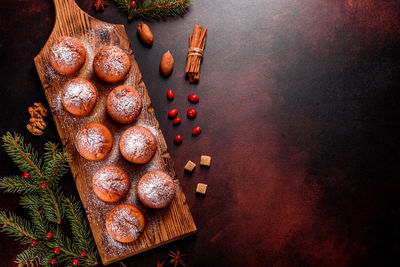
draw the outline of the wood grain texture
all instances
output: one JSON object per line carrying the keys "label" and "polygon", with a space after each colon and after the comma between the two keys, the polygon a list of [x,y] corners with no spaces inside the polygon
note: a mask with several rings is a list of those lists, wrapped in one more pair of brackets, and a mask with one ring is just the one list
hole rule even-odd
{"label": "wood grain texture", "polygon": [[[92,232],[102,260],[104,264],[109,264],[194,233],[197,231],[184,194],[181,189],[174,170],[173,163],[169,155],[165,141],[152,107],[150,99],[137,63],[134,59],[128,38],[123,25],[118,25],[102,22],[84,13],[73,0],[54,0],[56,11],[56,19],[54,28],[46,44],[34,60],[41,81],[59,134],[62,142],[67,151],[73,156],[70,165],[81,200],[87,213]],[[168,172],[175,180],[178,186],[176,197],[168,207],[160,210],[152,210],[144,207],[137,199],[135,189],[139,178],[149,170],[162,170]],[[145,216],[146,224],[144,232],[135,242],[124,244],[114,241],[108,234],[105,228],[105,217],[109,210],[119,203],[131,203],[138,207]],[[118,150],[118,140],[124,130],[133,125],[141,125],[151,130],[156,137],[158,144],[158,148],[155,156],[151,162],[143,165],[132,164],[123,159]],[[100,122],[107,126],[113,134],[114,138],[113,148],[109,156],[102,160],[95,162],[85,160],[77,153],[74,143],[75,135],[80,128],[88,122]],[[109,163],[121,167],[131,178],[132,186],[126,197],[116,204],[104,203],[95,196],[91,187],[91,178],[97,169]],[[82,69],[72,76],[63,76],[54,71],[49,64],[49,49],[54,40],[65,35],[75,37],[83,43],[88,53],[86,62]],[[97,89],[99,97],[95,109],[87,116],[82,118],[73,116],[63,110],[60,98],[61,89],[65,82],[75,77],[81,77],[87,79],[93,83]],[[143,110],[136,122],[128,125],[122,125],[115,122],[108,116],[105,106],[105,102],[108,92],[113,88],[122,84],[134,86],[141,96],[143,101]],[[132,66],[126,78],[120,82],[112,84],[101,81],[93,74],[92,63],[95,53],[102,47],[108,45],[117,45],[130,55],[132,62]]]}

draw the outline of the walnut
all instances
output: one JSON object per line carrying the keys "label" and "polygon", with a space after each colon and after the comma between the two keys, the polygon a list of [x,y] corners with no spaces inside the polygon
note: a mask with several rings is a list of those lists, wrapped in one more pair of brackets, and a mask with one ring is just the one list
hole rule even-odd
{"label": "walnut", "polygon": [[43,130],[46,128],[46,124],[43,118],[43,117],[47,116],[47,110],[41,103],[35,102],[32,106],[28,108],[28,111],[31,116],[30,120],[29,118],[29,125],[28,123],[26,127],[27,127],[28,131],[37,136],[41,135],[43,134]]}
{"label": "walnut", "polygon": [[32,126],[40,129],[43,130],[46,128],[46,124],[43,119],[44,118],[30,118],[30,123]]}
{"label": "walnut", "polygon": [[47,115],[47,110],[41,103],[35,102],[34,105],[34,109],[40,112],[40,114],[44,117],[48,116]]}
{"label": "walnut", "polygon": [[41,130],[37,128],[32,126],[31,124],[27,124],[27,126],[26,126],[28,130],[28,131],[37,136],[39,136],[43,134],[43,130],[42,132]]}

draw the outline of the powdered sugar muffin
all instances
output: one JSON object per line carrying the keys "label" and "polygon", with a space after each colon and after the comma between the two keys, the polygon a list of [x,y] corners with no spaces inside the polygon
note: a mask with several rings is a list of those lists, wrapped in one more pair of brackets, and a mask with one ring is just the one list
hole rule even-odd
{"label": "powdered sugar muffin", "polygon": [[140,201],[146,206],[150,208],[162,208],[166,206],[171,202],[175,195],[176,189],[176,185],[173,180],[171,176],[164,172],[160,171],[150,171],[145,174],[142,177],[139,181],[137,187],[137,195]]}
{"label": "powdered sugar muffin", "polygon": [[111,150],[113,143],[113,138],[111,133],[109,129],[102,124],[98,123],[89,123],[84,126],[77,134],[75,138],[76,147],[80,155],[85,158],[89,160],[100,160],[107,156]]}
{"label": "powdered sugar muffin", "polygon": [[103,201],[108,202],[116,202],[123,198],[129,190],[130,186],[130,180],[127,174],[120,168],[116,166],[108,165],[97,170],[92,179],[92,184],[93,190],[97,197]]}
{"label": "powdered sugar muffin", "polygon": [[110,92],[107,98],[106,104],[107,110],[110,116],[117,122],[125,124],[130,123],[136,119],[139,115],[142,109],[142,101],[140,96],[136,90],[132,87],[123,85],[115,88]]}
{"label": "powdered sugar muffin", "polygon": [[85,79],[81,78],[76,78],[69,81],[64,85],[61,98],[62,103],[65,109],[70,113],[77,116],[83,116],[89,114],[96,104],[97,98],[97,92],[94,86],[90,82]]}
{"label": "powdered sugar muffin", "polygon": [[86,60],[86,51],[82,43],[78,39],[71,37],[67,36],[63,36],[54,41],[50,49],[50,54],[49,58],[50,64],[56,71],[62,74],[69,75],[74,73],[78,71],[84,64]]}
{"label": "powdered sugar muffin", "polygon": [[122,80],[128,72],[131,66],[131,62],[129,57],[121,48],[114,46],[106,46],[99,50],[95,56],[93,62],[93,69],[96,75],[101,79],[107,82],[116,82]]}
{"label": "powdered sugar muffin", "polygon": [[124,132],[121,136],[119,143],[120,152],[124,158],[133,163],[139,164],[143,164],[148,162],[152,159],[156,152],[157,146],[157,142],[153,134],[146,128],[139,126],[133,126],[124,131]]}
{"label": "powdered sugar muffin", "polygon": [[120,204],[112,209],[108,214],[106,218],[106,228],[111,237],[116,240],[120,242],[127,243],[135,241],[139,236],[143,230],[145,223],[144,218],[142,214],[135,206],[128,204]]}

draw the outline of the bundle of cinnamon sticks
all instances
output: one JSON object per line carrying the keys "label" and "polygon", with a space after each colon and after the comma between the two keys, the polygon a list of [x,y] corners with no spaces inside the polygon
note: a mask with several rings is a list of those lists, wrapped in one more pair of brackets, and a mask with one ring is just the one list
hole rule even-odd
{"label": "bundle of cinnamon sticks", "polygon": [[185,71],[185,75],[189,78],[189,83],[194,83],[199,81],[200,73],[200,66],[203,54],[206,41],[206,37],[207,29],[199,25],[195,25],[193,30],[193,34],[189,38],[189,48],[188,52],[187,63]]}

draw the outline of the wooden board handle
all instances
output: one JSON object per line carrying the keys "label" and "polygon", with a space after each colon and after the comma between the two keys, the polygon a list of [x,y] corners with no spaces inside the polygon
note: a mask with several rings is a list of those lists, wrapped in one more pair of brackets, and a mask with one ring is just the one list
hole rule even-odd
{"label": "wooden board handle", "polygon": [[74,0],[53,0],[55,7],[55,12],[56,16],[55,21],[54,30],[66,30],[62,28],[64,27],[80,23],[82,19],[84,19],[89,16],[82,10],[79,7]]}

